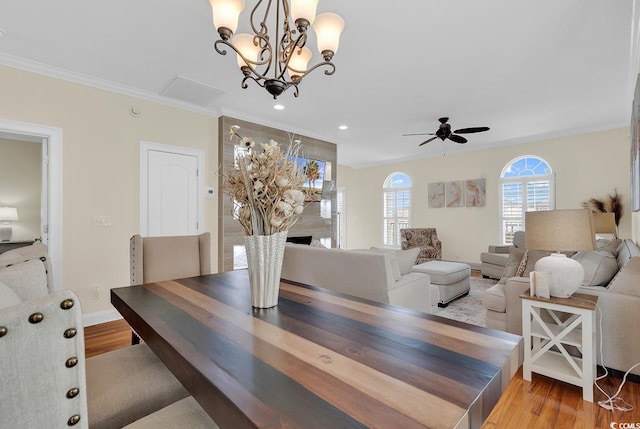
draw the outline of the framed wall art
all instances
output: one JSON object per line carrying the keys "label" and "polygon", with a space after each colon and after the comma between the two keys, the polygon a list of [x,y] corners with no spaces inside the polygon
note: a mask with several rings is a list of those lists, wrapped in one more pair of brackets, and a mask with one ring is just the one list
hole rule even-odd
{"label": "framed wall art", "polygon": [[479,179],[465,180],[465,207],[478,207],[486,205],[486,185],[484,177],[483,179]]}
{"label": "framed wall art", "polygon": [[453,181],[446,183],[446,192],[445,199],[446,207],[464,207],[464,181]]}
{"label": "framed wall art", "polygon": [[445,206],[445,182],[435,182],[433,183],[429,183],[428,188],[428,207],[433,208],[441,208]]}

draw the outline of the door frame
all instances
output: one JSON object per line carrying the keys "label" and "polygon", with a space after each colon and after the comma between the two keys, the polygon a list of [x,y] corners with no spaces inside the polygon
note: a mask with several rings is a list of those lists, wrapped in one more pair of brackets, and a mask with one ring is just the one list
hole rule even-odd
{"label": "door frame", "polygon": [[[48,193],[48,203],[46,207],[41,207],[41,213],[46,214],[47,230],[48,238],[47,242],[49,258],[52,269],[53,287],[54,291],[62,290],[63,274],[62,268],[63,250],[62,232],[63,228],[62,171],[62,128],[48,126],[37,124],[0,119],[0,131],[27,136],[37,137],[42,139],[43,148],[47,149],[42,151],[49,155],[43,158],[43,179],[46,179],[46,187],[42,191]],[[45,225],[41,221],[41,228]]]}
{"label": "door frame", "polygon": [[155,151],[171,153],[179,155],[194,156],[197,158],[198,171],[197,180],[197,201],[198,205],[197,212],[197,234],[204,233],[204,198],[205,194],[204,185],[204,166],[205,152],[202,150],[190,148],[168,145],[140,140],[140,181],[139,222],[139,233],[144,237],[148,236],[149,227],[148,223],[149,205],[149,198],[148,191],[149,187],[148,174],[149,170],[148,155],[149,151]]}

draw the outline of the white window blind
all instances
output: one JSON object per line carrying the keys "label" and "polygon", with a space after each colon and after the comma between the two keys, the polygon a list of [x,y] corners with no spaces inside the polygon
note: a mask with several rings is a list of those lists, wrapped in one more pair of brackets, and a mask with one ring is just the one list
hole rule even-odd
{"label": "white window blind", "polygon": [[526,211],[554,210],[555,206],[554,187],[555,187],[554,176],[548,164],[540,158],[532,156],[518,157],[507,164],[503,170],[500,181],[500,239],[503,244],[512,244],[514,232],[527,228],[524,222]]}
{"label": "white window blind", "polygon": [[383,244],[386,246],[400,246],[400,229],[410,227],[411,223],[411,180],[405,173],[394,173],[388,177],[384,184],[383,195],[383,215],[384,219],[383,226]]}

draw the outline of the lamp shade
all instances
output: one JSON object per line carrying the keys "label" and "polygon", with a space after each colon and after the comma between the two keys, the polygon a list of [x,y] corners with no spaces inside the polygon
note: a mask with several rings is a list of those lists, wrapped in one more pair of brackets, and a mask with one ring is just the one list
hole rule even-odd
{"label": "lamp shade", "polygon": [[17,208],[13,207],[0,207],[0,221],[17,221],[19,220]]}
{"label": "lamp shade", "polygon": [[343,19],[339,15],[332,13],[324,13],[317,16],[314,22],[313,27],[316,34],[317,42],[317,46],[320,53],[327,51],[331,51],[334,55],[337,51],[339,46],[339,38],[345,24]]}
{"label": "lamp shade", "polygon": [[287,72],[293,80],[294,77],[299,78],[303,76],[307,68],[308,63],[312,57],[312,53],[310,49],[306,47],[302,47],[301,49],[295,49],[289,62]]}
{"label": "lamp shade", "polygon": [[245,58],[252,63],[247,64],[243,58],[239,55],[237,55],[237,63],[240,68],[247,66],[254,67],[259,55],[260,49],[254,42],[254,37],[249,34],[241,33],[243,34],[238,34],[233,38],[233,42],[236,47]]}
{"label": "lamp shade", "polygon": [[615,214],[612,212],[601,213],[595,212],[591,215],[593,215],[594,226],[594,230],[596,234],[617,234],[615,219]]}
{"label": "lamp shade", "polygon": [[244,0],[208,0],[212,8],[213,20],[214,26],[219,32],[221,28],[225,28],[231,31],[232,35],[236,31],[239,17],[245,6]]}
{"label": "lamp shade", "polygon": [[[525,213],[525,246],[529,249],[559,251],[587,251],[595,249],[595,235],[591,211],[584,209],[540,211]],[[580,263],[560,253],[554,253],[538,260],[534,266],[534,270],[545,275],[549,283],[549,292],[551,296],[565,298],[571,296],[579,287],[584,279],[584,269]]]}
{"label": "lamp shade", "polygon": [[525,213],[525,247],[531,249],[554,251],[586,251],[595,249],[595,232],[593,228],[592,213],[586,209],[570,209],[566,210],[538,211]]}
{"label": "lamp shade", "polygon": [[300,19],[308,21],[311,25],[316,17],[316,12],[318,0],[290,0],[290,11],[291,17],[295,23]]}

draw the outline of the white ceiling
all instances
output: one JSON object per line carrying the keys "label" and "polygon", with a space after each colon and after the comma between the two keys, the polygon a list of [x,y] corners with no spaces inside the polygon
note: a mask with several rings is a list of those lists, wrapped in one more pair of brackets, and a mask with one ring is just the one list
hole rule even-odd
{"label": "white ceiling", "polygon": [[[113,0],[100,2],[87,0],[1,0],[0,5],[0,64],[20,67],[157,100],[176,75],[217,88],[223,93],[205,107],[193,105],[189,108],[217,115],[228,115],[335,142],[340,163],[356,167],[451,153],[599,130],[628,126],[637,69],[637,29],[633,29],[636,0],[404,0],[400,2],[319,0],[318,12],[333,11],[342,15],[347,23],[334,62],[337,68],[334,76],[325,76],[321,69],[305,77],[297,99],[290,90],[278,99],[286,110],[273,110],[274,101],[265,90],[250,82],[248,89],[240,89],[241,76],[233,55],[221,56],[212,48],[217,35],[211,21],[211,10],[207,0]],[[435,132],[440,116],[449,116],[453,129],[480,126],[492,127],[489,132],[467,135],[469,143],[462,145],[438,140],[419,148],[421,137],[402,137],[402,133]],[[248,21],[247,11],[255,2],[247,0],[247,6],[240,23]],[[342,123],[350,127],[344,132],[337,129]]]}

